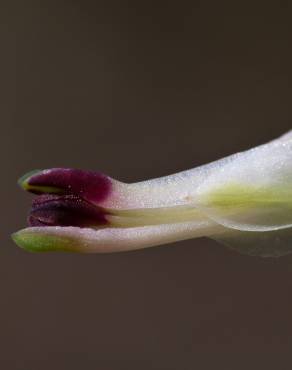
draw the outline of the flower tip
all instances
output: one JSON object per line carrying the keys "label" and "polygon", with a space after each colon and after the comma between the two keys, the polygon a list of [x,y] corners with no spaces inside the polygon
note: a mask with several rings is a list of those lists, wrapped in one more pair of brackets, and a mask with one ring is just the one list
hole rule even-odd
{"label": "flower tip", "polygon": [[53,186],[47,186],[35,185],[32,180],[36,178],[36,177],[44,172],[45,171],[41,170],[37,169],[38,170],[34,170],[30,171],[21,177],[19,178],[18,183],[19,186],[26,191],[31,192],[36,194],[47,193],[60,193],[62,189],[59,189]]}
{"label": "flower tip", "polygon": [[34,175],[39,172],[41,171],[39,170],[34,170],[27,172],[27,173],[20,177],[18,181],[18,185],[26,191],[29,186],[29,179]]}
{"label": "flower tip", "polygon": [[28,251],[35,251],[34,245],[32,242],[32,240],[24,236],[22,232],[20,231],[19,231],[12,234],[11,235],[12,240],[16,243],[17,246]]}
{"label": "flower tip", "polygon": [[28,173],[22,177],[18,182],[21,187],[25,190],[37,194],[74,194],[80,196],[90,202],[94,202],[98,203],[106,199],[111,192],[112,186],[112,179],[102,173],[90,171],[68,168],[51,168],[53,169],[40,170],[36,170]]}
{"label": "flower tip", "polygon": [[68,251],[72,252],[76,251],[71,247],[70,249],[71,244],[70,241],[65,238],[59,237],[55,235],[49,235],[44,233],[38,232],[36,233],[27,229],[24,229],[19,231],[12,234],[11,237],[14,242],[21,248],[27,251],[32,252],[37,252],[60,251]]}

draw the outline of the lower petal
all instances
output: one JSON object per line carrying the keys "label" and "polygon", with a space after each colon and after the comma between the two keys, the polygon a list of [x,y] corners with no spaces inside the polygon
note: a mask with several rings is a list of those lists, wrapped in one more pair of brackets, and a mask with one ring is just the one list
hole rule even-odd
{"label": "lower petal", "polygon": [[127,228],[110,228],[98,229],[71,227],[39,227],[27,228],[19,231],[11,236],[17,244],[24,249],[34,252],[55,251],[62,251],[88,253],[101,253],[125,251],[145,248],[164,244],[186,239],[205,236],[209,234],[213,234],[222,230],[222,226],[219,226],[215,223],[206,219],[200,222],[191,222],[150,226]]}

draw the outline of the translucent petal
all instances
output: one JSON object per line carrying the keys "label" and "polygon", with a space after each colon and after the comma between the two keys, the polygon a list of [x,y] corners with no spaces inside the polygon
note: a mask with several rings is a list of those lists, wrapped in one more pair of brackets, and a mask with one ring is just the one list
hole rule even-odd
{"label": "translucent petal", "polygon": [[209,237],[237,251],[242,254],[265,257],[278,257],[292,253],[292,228],[262,232],[253,232],[233,230],[229,229]]}

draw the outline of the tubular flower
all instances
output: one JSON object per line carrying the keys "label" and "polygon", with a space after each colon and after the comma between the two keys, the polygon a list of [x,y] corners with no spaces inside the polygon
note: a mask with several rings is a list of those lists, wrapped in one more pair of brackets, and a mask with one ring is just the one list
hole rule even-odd
{"label": "tubular flower", "polygon": [[11,235],[19,246],[30,251],[73,251],[86,253],[123,251],[149,247],[191,238],[208,237],[220,241],[242,253],[263,256],[280,256],[292,252],[291,234],[292,226],[292,131],[282,137],[260,146],[187,171],[160,178],[129,184],[117,181],[101,173],[74,169],[59,168],[30,172],[18,181],[22,188],[37,195],[33,202],[28,217],[28,227]]}

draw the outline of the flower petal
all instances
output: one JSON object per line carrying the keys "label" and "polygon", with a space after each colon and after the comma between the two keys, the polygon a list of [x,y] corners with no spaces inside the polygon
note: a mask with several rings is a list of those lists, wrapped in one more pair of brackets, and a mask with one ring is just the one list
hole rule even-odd
{"label": "flower petal", "polygon": [[173,242],[196,237],[201,237],[210,233],[214,234],[223,228],[208,219],[200,222],[190,222],[173,224],[128,228],[107,228],[95,230],[90,228],[66,227],[34,227],[21,230],[12,235],[13,240],[21,247],[29,251],[37,252],[50,251],[65,251],[87,253],[102,253],[124,251],[139,249]]}
{"label": "flower petal", "polygon": [[60,168],[52,168],[54,169],[43,170],[30,172],[22,177],[19,181],[19,184],[26,190],[38,194],[46,193],[69,194],[77,195],[90,202],[96,203],[100,203],[110,195],[112,186],[112,181],[109,177],[98,172],[88,171],[76,169]]}
{"label": "flower petal", "polygon": [[224,229],[224,231],[209,237],[242,254],[263,257],[279,257],[292,253],[292,228],[283,229],[263,232],[245,231],[241,231],[233,229]]}
{"label": "flower petal", "polygon": [[207,165],[165,177],[131,184],[126,184],[95,172],[69,169],[56,169],[39,171],[22,178],[21,185],[27,190],[37,193],[73,194],[91,203],[102,207],[109,217],[110,227],[96,230],[76,227],[37,227],[24,229],[13,235],[14,240],[23,248],[34,251],[57,250],[88,252],[110,252],[143,248],[194,237],[210,236],[217,240],[237,245],[239,249],[251,254],[272,255],[286,254],[290,250],[288,245],[292,222],[292,133],[289,132],[278,139],[253,149],[227,157]]}
{"label": "flower petal", "polygon": [[206,206],[206,210],[211,214],[212,212],[205,197],[212,191],[220,191],[226,187],[241,184],[245,186],[252,185],[258,185],[257,190],[270,190],[265,185],[273,183],[280,186],[289,184],[291,172],[292,131],[269,143],[247,151],[233,155],[199,167],[167,176],[135,183],[127,184],[113,179],[98,172],[58,168],[29,173],[20,180],[21,186],[27,190],[37,193],[56,193],[75,194],[103,207],[117,209],[148,208],[170,207],[181,205]]}
{"label": "flower petal", "polygon": [[210,174],[197,189],[194,197],[196,206],[209,217],[227,227],[249,231],[265,231],[291,227],[292,223],[292,140],[290,132],[279,139],[245,152],[234,155],[218,162]]}

